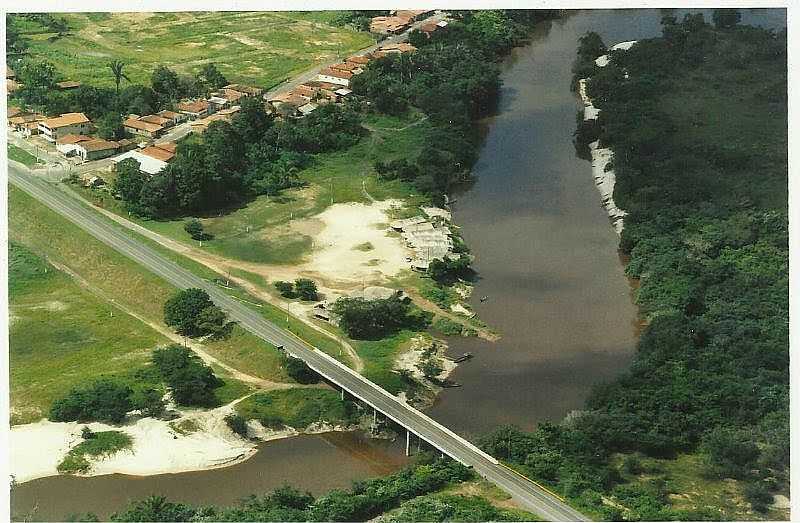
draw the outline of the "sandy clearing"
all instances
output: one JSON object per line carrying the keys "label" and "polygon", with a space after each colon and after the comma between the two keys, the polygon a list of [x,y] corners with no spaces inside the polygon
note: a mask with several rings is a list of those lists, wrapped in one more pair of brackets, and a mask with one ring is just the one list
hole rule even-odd
{"label": "sandy clearing", "polygon": [[80,434],[83,427],[88,426],[94,431],[118,430],[127,434],[134,440],[132,448],[94,462],[89,475],[99,475],[117,473],[136,475],[147,475],[208,469],[229,465],[251,457],[256,451],[254,444],[233,434],[224,421],[224,417],[233,411],[233,403],[216,409],[185,414],[171,423],[191,420],[198,425],[199,431],[184,435],[172,429],[167,421],[150,418],[141,418],[130,424],[118,427],[100,423],[81,424],[76,422],[58,423],[45,420],[31,424],[13,426],[10,432],[11,462],[11,473],[18,483],[48,476],[58,475],[57,466],[71,448],[82,441]]}
{"label": "sandy clearing", "polygon": [[[314,238],[314,252],[308,261],[298,267],[302,271],[319,274],[327,282],[343,281],[351,283],[382,282],[388,277],[395,276],[408,267],[407,258],[410,253],[399,238],[389,236],[383,225],[390,221],[387,212],[391,207],[401,205],[398,200],[384,200],[368,205],[361,203],[335,204],[314,217],[323,223],[323,228]],[[368,251],[360,251],[357,247],[366,243],[371,244],[373,248]]]}

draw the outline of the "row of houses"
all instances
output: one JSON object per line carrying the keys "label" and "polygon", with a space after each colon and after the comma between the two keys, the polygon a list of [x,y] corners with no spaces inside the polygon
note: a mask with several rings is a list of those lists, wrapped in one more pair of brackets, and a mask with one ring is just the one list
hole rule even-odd
{"label": "row of houses", "polygon": [[152,139],[159,137],[168,129],[186,120],[188,116],[178,112],[168,110],[164,110],[154,114],[141,116],[134,114],[130,114],[123,122],[123,127],[125,131],[131,134],[141,136]]}
{"label": "row of houses", "polygon": [[434,10],[396,10],[390,12],[390,16],[381,16],[373,17],[370,22],[370,32],[383,35],[400,34],[409,28],[413,22],[431,14]]}

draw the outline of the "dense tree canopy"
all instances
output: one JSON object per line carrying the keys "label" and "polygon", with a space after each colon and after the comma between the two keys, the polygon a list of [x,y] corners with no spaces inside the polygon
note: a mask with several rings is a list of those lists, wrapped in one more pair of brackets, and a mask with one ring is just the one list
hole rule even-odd
{"label": "dense tree canopy", "polygon": [[209,296],[204,290],[193,288],[176,292],[164,305],[164,319],[166,324],[174,328],[180,334],[187,336],[199,336],[220,333],[227,321],[225,313],[211,301]]}

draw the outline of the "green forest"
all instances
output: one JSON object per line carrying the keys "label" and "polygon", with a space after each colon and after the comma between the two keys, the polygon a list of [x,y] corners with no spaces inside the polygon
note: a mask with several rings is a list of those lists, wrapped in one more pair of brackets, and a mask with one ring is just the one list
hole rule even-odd
{"label": "green forest", "polygon": [[628,51],[612,51],[607,67],[594,66],[594,59],[607,51],[599,36],[591,33],[582,37],[575,68],[576,78],[588,77],[587,92],[601,112],[596,123],[581,124],[576,134],[579,152],[595,140],[614,151],[615,203],[628,212],[619,248],[629,258],[626,273],[638,282],[636,298],[644,325],[633,364],[620,378],[594,389],[585,409],[560,426],[544,425],[531,435],[506,427],[485,438],[484,448],[532,476],[547,481],[591,512],[608,519],[718,519],[725,514],[709,507],[677,511],[669,498],[670,486],[655,478],[642,464],[654,459],[667,463],[685,454],[696,455],[705,479],[737,479],[744,497],[757,512],[767,512],[772,493],[786,486],[789,465],[788,350],[787,79],[786,34],[740,25],[737,12],[718,10],[708,22],[701,14],[663,18],[663,37],[640,41]]}

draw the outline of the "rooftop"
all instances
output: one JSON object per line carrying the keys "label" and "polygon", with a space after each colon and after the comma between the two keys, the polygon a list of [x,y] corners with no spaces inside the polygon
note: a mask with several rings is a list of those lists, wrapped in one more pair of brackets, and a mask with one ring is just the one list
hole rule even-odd
{"label": "rooftop", "polygon": [[354,76],[352,72],[339,70],[329,68],[321,70],[320,75],[333,77],[345,79],[349,80]]}
{"label": "rooftop", "polygon": [[169,162],[175,155],[175,153],[161,148],[157,146],[150,146],[145,148],[140,151],[142,154],[146,155],[163,162]]}
{"label": "rooftop", "polygon": [[106,150],[112,149],[116,149],[120,146],[117,142],[109,141],[102,139],[91,139],[91,141],[81,142],[79,146],[88,152]]}
{"label": "rooftop", "polygon": [[140,170],[149,174],[154,175],[158,173],[166,167],[167,163],[144,154],[139,151],[133,150],[120,155],[112,159],[113,163],[117,164],[123,160],[130,158],[136,160],[140,165]]}
{"label": "rooftop", "polygon": [[94,140],[94,138],[85,135],[75,134],[68,134],[56,140],[56,144],[63,145],[74,144],[76,143],[90,141]]}
{"label": "rooftop", "polygon": [[67,126],[91,122],[84,113],[66,113],[57,117],[44,120],[42,123],[51,129],[54,129]]}
{"label": "rooftop", "polygon": [[190,101],[180,102],[177,106],[178,110],[183,111],[194,113],[204,112],[208,109],[209,103],[205,100],[197,100],[195,101]]}
{"label": "rooftop", "polygon": [[156,132],[162,130],[163,126],[158,124],[149,122],[142,119],[129,118],[123,122],[123,126],[146,131],[149,132]]}

